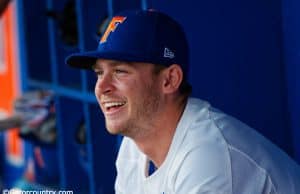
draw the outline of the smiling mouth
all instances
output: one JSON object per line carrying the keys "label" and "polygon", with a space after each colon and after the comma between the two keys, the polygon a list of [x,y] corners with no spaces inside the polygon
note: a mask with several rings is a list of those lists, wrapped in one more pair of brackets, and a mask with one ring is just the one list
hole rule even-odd
{"label": "smiling mouth", "polygon": [[126,102],[105,102],[104,104],[105,112],[107,113],[111,113],[117,111],[118,109],[126,104]]}

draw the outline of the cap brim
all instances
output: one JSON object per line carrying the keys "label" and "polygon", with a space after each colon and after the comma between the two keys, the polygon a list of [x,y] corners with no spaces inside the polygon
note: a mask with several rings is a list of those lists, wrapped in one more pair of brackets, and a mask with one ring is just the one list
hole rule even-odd
{"label": "cap brim", "polygon": [[126,53],[105,52],[94,51],[88,51],[90,52],[76,53],[72,54],[67,57],[65,61],[65,63],[71,66],[72,67],[86,69],[91,69],[94,64],[95,64],[97,59],[108,59],[121,61],[134,62],[144,62],[155,63],[157,62],[152,59],[150,59],[136,56]]}
{"label": "cap brim", "polygon": [[97,51],[88,51],[90,52],[76,53],[72,54],[67,57],[65,61],[65,63],[71,66],[72,67],[86,69],[91,69],[94,64],[95,64],[97,59],[101,58],[106,59],[113,58],[113,56],[111,54],[107,53],[100,53]]}

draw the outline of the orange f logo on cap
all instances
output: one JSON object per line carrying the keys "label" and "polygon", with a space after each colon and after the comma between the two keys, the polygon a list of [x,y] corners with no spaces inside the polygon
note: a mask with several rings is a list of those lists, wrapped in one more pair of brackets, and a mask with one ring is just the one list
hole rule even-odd
{"label": "orange f logo on cap", "polygon": [[100,41],[100,43],[102,43],[106,42],[107,39],[111,32],[114,32],[117,27],[120,23],[123,23],[126,18],[127,17],[120,16],[117,16],[113,17],[106,30]]}

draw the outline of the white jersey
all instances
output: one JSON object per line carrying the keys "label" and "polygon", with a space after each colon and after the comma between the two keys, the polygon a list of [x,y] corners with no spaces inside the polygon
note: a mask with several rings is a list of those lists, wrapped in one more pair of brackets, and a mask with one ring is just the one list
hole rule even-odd
{"label": "white jersey", "polygon": [[138,149],[136,145],[131,139],[124,137],[116,163],[117,171],[117,177],[115,185],[116,194],[300,194],[300,173],[299,166],[293,161],[283,152],[269,141],[248,126],[237,120],[213,108],[206,102],[193,98],[189,98],[186,107],[178,125],[168,153],[165,160],[162,164],[152,175],[148,176],[148,170],[149,162],[144,154]]}

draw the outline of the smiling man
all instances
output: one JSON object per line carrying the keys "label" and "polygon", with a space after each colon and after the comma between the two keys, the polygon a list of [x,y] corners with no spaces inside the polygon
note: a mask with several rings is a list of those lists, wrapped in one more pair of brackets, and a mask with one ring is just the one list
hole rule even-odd
{"label": "smiling man", "polygon": [[243,194],[300,194],[300,173],[299,166],[277,147],[254,130],[241,122],[211,107],[209,103],[201,100],[189,97],[192,88],[187,81],[187,75],[189,63],[187,40],[183,31],[179,24],[167,15],[153,11],[127,11],[113,17],[106,31],[100,41],[96,51],[72,54],[66,59],[66,63],[77,68],[93,69],[98,77],[95,89],[95,94],[102,111],[105,117],[106,127],[111,134],[120,134],[125,136],[120,148],[116,164],[118,174],[115,185],[116,194]]}

